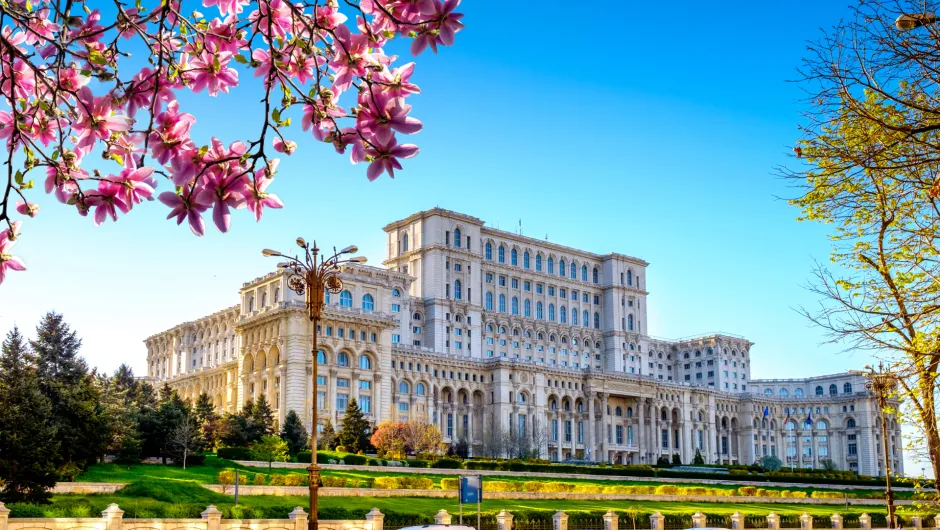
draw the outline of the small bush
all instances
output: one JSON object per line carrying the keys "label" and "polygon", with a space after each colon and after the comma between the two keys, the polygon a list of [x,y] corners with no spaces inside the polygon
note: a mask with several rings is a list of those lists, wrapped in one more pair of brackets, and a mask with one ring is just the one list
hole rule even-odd
{"label": "small bush", "polygon": [[573,491],[576,493],[590,493],[594,494],[603,492],[603,488],[599,485],[585,484],[579,484],[575,486]]}
{"label": "small bush", "polygon": [[378,489],[400,489],[400,484],[398,478],[394,477],[375,477],[374,487]]}
{"label": "small bush", "polygon": [[462,462],[457,460],[444,458],[431,463],[430,467],[440,469],[460,469],[462,466]]}
{"label": "small bush", "polygon": [[433,480],[428,478],[413,476],[404,476],[398,477],[399,487],[402,489],[431,489],[433,486]]}
{"label": "small bush", "polygon": [[679,490],[678,486],[672,485],[662,485],[655,488],[655,494],[662,495],[679,495]]}
{"label": "small bush", "polygon": [[429,467],[429,462],[425,460],[419,460],[410,460],[406,461],[407,466],[417,468],[425,468]]}
{"label": "small bush", "polygon": [[324,487],[329,487],[342,488],[347,487],[347,479],[343,477],[333,477],[322,477],[322,482]]}
{"label": "small bush", "polygon": [[253,484],[258,486],[265,485],[267,477],[264,474],[258,473],[254,475],[253,480]]}
{"label": "small bush", "polygon": [[283,475],[276,474],[271,476],[270,483],[271,486],[283,486],[284,484],[284,475]]}
{"label": "small bush", "polygon": [[458,480],[460,479],[454,478],[442,478],[441,481],[441,489],[446,490],[458,490]]}
{"label": "small bush", "polygon": [[348,452],[346,447],[344,446],[336,446],[335,451],[335,452],[340,453],[346,453]]}
{"label": "small bush", "polygon": [[757,487],[741,487],[737,489],[740,496],[757,496]]}
{"label": "small bush", "polygon": [[294,487],[304,485],[306,485],[306,476],[298,474],[288,474],[284,476],[284,486]]}
{"label": "small bush", "polygon": [[359,455],[350,454],[343,457],[344,463],[348,465],[366,465],[367,461],[367,457]]}
{"label": "small bush", "polygon": [[546,483],[535,481],[528,481],[523,483],[523,491],[528,492],[540,492],[545,491],[544,488]]}

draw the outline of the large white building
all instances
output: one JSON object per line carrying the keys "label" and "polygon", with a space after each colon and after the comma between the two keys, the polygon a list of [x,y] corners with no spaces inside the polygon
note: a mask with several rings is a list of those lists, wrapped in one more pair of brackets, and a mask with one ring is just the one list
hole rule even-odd
{"label": "large white building", "polygon": [[[329,296],[319,334],[321,368],[315,389],[322,420],[338,424],[349,400],[355,397],[372,421],[418,418],[439,425],[447,441],[468,440],[477,451],[494,432],[534,440],[551,459],[581,458],[622,463],[654,463],[659,456],[678,453],[685,464],[699,451],[707,462],[750,463],[765,455],[777,455],[788,466],[819,467],[829,459],[839,468],[870,475],[884,474],[879,409],[861,377],[846,373],[801,379],[751,380],[751,342],[740,336],[717,334],[674,340],[651,338],[647,332],[647,261],[621,254],[596,254],[484,226],[478,218],[436,207],[386,225],[386,267],[346,266],[342,272],[343,291]],[[231,411],[264,394],[281,420],[292,409],[310,424],[312,374],[311,333],[302,297],[288,289],[286,274],[277,271],[241,285],[238,304],[146,338],[149,377],[168,382],[186,398],[206,392],[221,411]],[[889,449],[894,471],[903,472],[900,425],[889,419]]]}

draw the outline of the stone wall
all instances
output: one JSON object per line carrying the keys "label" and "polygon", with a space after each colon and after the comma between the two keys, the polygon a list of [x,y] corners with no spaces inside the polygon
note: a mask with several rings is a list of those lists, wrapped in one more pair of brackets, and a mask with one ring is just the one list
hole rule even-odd
{"label": "stone wall", "polygon": [[[299,506],[289,515],[289,519],[254,519],[248,520],[222,519],[222,512],[212,505],[203,512],[200,519],[123,519],[124,512],[114,503],[102,512],[102,518],[9,518],[10,510],[0,503],[0,530],[248,530],[307,530],[308,514]],[[383,530],[384,516],[378,509],[373,509],[364,520],[319,520],[319,527],[323,530]]]}

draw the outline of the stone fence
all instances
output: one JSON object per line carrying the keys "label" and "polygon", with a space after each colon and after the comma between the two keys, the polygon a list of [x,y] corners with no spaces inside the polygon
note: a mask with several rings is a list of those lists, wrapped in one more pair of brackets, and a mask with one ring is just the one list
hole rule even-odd
{"label": "stone fence", "polygon": [[[300,507],[295,508],[289,515],[289,519],[222,519],[222,512],[211,504],[201,515],[201,519],[124,519],[122,510],[115,504],[110,504],[100,518],[9,518],[10,510],[0,501],[0,530],[307,530],[308,514]],[[384,516],[378,509],[372,509],[363,520],[319,520],[319,528],[323,530],[383,530]]]}
{"label": "stone fence", "polygon": [[[880,506],[884,505],[884,499],[804,498],[745,496],[679,495],[647,494],[578,493],[574,492],[501,492],[484,490],[484,496],[488,499],[519,500],[584,500],[617,501],[622,500],[641,501],[739,503],[794,504],[825,505],[845,505]],[[327,497],[406,497],[457,498],[457,490],[425,489],[336,488],[332,487],[320,487],[318,491],[320,496]],[[308,495],[309,491],[306,486],[269,486],[239,485],[239,495],[302,496]],[[234,485],[202,485],[215,492],[230,495],[234,493]],[[914,500],[895,500],[895,505],[912,505]]]}
{"label": "stone fence", "polygon": [[[419,474],[452,475],[511,476],[541,478],[581,479],[603,481],[621,481],[625,480],[641,482],[674,483],[685,483],[705,485],[729,485],[792,488],[882,490],[884,485],[857,485],[823,484],[792,482],[773,482],[748,480],[729,474],[729,479],[706,479],[675,477],[645,477],[626,475],[598,475],[571,473],[552,473],[513,471],[474,470],[412,467],[400,466],[378,466],[335,464],[320,464],[321,468],[348,471],[397,472]],[[305,469],[311,464],[296,462],[272,462],[271,467],[282,468]],[[249,467],[267,468],[270,463],[257,461],[233,461],[238,464]],[[894,486],[893,489],[899,491],[916,491],[913,487]]]}

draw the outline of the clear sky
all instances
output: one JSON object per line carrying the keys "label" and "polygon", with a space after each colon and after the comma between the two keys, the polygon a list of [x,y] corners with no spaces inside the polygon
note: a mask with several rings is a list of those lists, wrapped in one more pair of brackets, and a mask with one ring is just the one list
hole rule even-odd
{"label": "clear sky", "polygon": [[[354,242],[377,265],[384,256],[383,224],[434,205],[471,214],[503,229],[514,230],[521,218],[525,234],[596,252],[621,252],[648,260],[649,332],[669,338],[722,330],[751,339],[753,378],[798,377],[861,368],[870,360],[865,354],[843,353],[794,310],[819,303],[805,288],[814,259],[829,259],[824,227],[795,222],[797,211],[778,198],[792,194],[773,174],[774,166],[789,162],[800,116],[802,91],[792,82],[808,41],[849,13],[843,2],[706,2],[681,0],[659,8],[655,3],[599,3],[589,11],[572,2],[463,1],[466,27],[453,47],[420,56],[414,78],[424,92],[412,98],[413,112],[426,126],[413,140],[422,148],[395,180],[366,181],[365,170],[293,128],[299,151],[283,163],[271,191],[279,194],[288,208],[268,211],[259,225],[244,211],[233,217],[233,229],[225,236],[210,228],[202,239],[164,219],[167,209],[157,202],[142,205],[130,215],[98,228],[42,195],[40,217],[27,223],[16,250],[30,268],[27,273],[12,273],[0,288],[0,332],[19,324],[30,333],[44,311],[61,311],[84,339],[83,354],[91,364],[110,371],[124,362],[145,373],[144,337],[236,303],[239,285],[270,270],[274,264],[259,255],[262,247],[289,248],[298,234],[340,247]],[[197,115],[196,141],[215,135],[228,142],[256,134],[262,114],[254,81],[224,97],[182,97],[181,107]],[[908,472],[919,474],[921,465],[908,463]]]}

